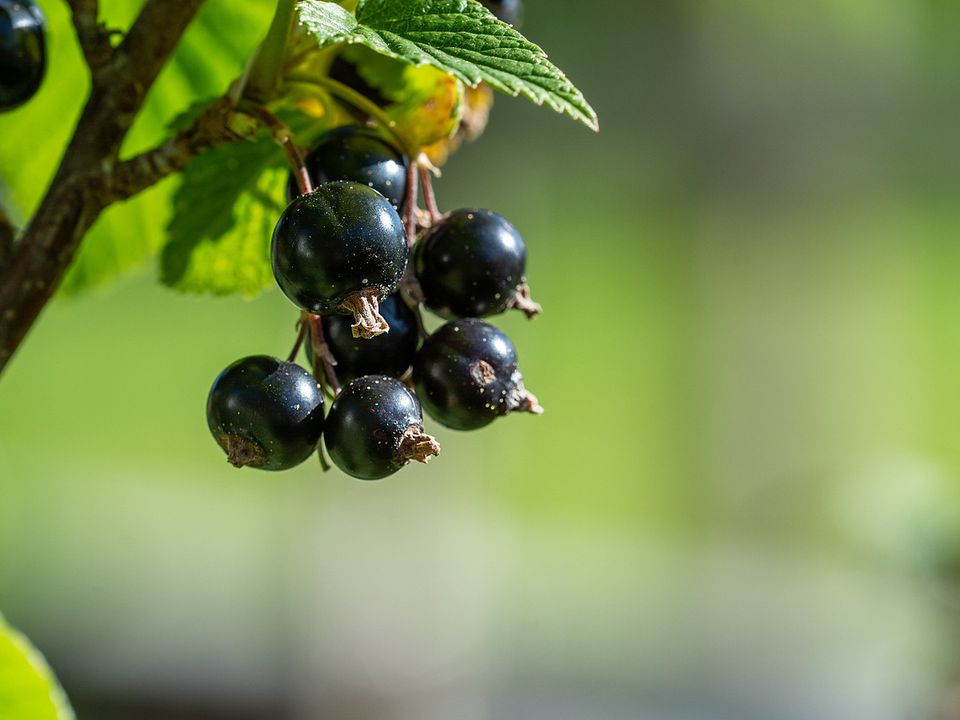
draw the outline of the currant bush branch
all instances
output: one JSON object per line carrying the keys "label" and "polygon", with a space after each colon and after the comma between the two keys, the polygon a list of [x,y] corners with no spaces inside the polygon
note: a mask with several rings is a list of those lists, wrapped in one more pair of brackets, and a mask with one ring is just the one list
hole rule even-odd
{"label": "currant bush branch", "polygon": [[0,207],[0,272],[1,274],[12,253],[15,236],[16,232],[12,222],[2,207]]}
{"label": "currant bush branch", "polygon": [[117,164],[112,174],[108,188],[111,201],[125,200],[130,198],[170,175],[183,170],[191,159],[204,151],[221,144],[242,139],[251,135],[252,123],[244,123],[245,118],[237,112],[229,98],[225,96],[218,99],[201,112],[190,126],[179,131],[156,147]]}
{"label": "currant bush branch", "polygon": [[[183,170],[192,157],[219,144],[249,138],[258,125],[265,125],[277,138],[277,127],[258,110],[251,116],[236,109],[242,99],[248,112],[259,105],[250,105],[250,99],[265,101],[280,83],[287,37],[293,16],[294,0],[278,0],[277,9],[266,38],[242,78],[222,97],[203,110],[190,127],[178,131],[155,148],[123,161],[118,157],[123,142],[160,71],[205,0],[147,0],[121,43],[115,49],[110,42],[113,33],[99,22],[99,0],[68,0],[78,41],[91,73],[92,90],[50,187],[19,242],[14,245],[0,220],[0,367],[1,373],[57,288],[86,234],[99,216],[112,203],[131,198],[170,175]],[[287,130],[286,141],[278,138],[288,153],[295,150]]]}
{"label": "currant bush branch", "polygon": [[[179,0],[175,4],[162,0],[147,0],[123,41],[102,65],[98,53],[93,55],[91,91],[54,178],[36,213],[16,245],[0,279],[0,371],[3,370],[61,281],[84,236],[105,208],[121,196],[113,186],[120,148],[158,74],[200,8],[204,0]],[[76,0],[71,6],[80,22],[78,29],[85,38],[97,4],[91,0]],[[141,177],[139,185],[145,187],[161,178]]]}
{"label": "currant bush branch", "polygon": [[70,7],[78,41],[86,62],[92,71],[108,63],[113,53],[110,41],[111,33],[103,24],[99,23],[99,0],[66,0]]}

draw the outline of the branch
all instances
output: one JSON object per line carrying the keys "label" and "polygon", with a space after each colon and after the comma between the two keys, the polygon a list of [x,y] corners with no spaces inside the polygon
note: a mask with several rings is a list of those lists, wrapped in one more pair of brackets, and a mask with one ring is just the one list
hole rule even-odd
{"label": "branch", "polygon": [[144,95],[175,48],[185,30],[192,21],[205,0],[177,0],[173,2],[166,0],[147,0],[141,11],[118,49],[118,53],[128,59],[127,66],[129,78],[133,85],[141,85]]}
{"label": "branch", "polygon": [[182,171],[193,157],[218,145],[243,139],[244,132],[234,129],[235,109],[226,95],[208,106],[195,120],[191,126],[180,131],[157,147],[117,164],[110,176],[105,190],[111,202],[128,199],[157,183],[169,175]]}
{"label": "branch", "polygon": [[73,20],[78,40],[85,59],[92,72],[107,64],[113,55],[113,50],[110,43],[110,33],[105,26],[99,23],[99,0],[67,0],[72,12]]}
{"label": "branch", "polygon": [[12,253],[15,234],[15,229],[10,219],[3,208],[0,206],[0,272],[2,272]]}
{"label": "branch", "polygon": [[[204,0],[147,0],[125,39],[106,63],[92,68],[92,90],[54,179],[36,214],[18,243],[0,281],[0,372],[5,367],[59,284],[74,257],[82,239],[105,207],[118,197],[120,191],[127,192],[151,178],[150,173],[129,171],[127,184],[118,191],[112,175],[122,143],[158,74],[202,4]],[[73,0],[71,5],[85,29],[96,4],[93,0]],[[162,177],[162,172],[155,172],[152,177]],[[154,170],[163,170],[158,163]]]}

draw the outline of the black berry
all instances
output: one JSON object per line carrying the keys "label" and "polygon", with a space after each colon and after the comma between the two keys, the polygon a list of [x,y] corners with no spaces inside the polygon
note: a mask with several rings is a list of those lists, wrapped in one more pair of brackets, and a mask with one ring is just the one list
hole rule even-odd
{"label": "black berry", "polygon": [[[406,158],[374,129],[360,126],[344,126],[325,133],[305,159],[306,168],[314,186],[337,180],[348,180],[369,186],[387,198],[395,207],[399,207],[403,201],[406,184]],[[289,201],[299,194],[297,182],[291,172],[288,180],[287,193]]]}
{"label": "black berry", "polygon": [[452,212],[418,241],[414,252],[415,270],[427,307],[444,317],[485,317],[501,313],[509,308],[518,307],[532,317],[540,312],[540,307],[530,299],[525,279],[526,251],[523,241],[516,229],[502,216],[487,210],[462,209]]}
{"label": "black berry", "polygon": [[326,421],[325,444],[332,460],[342,471],[356,478],[367,480],[376,480],[392,475],[413,459],[424,463],[441,451],[435,439],[424,433],[421,409],[416,397],[405,385],[393,378],[381,375],[372,375],[358,378],[349,383],[334,400]]}
{"label": "black berry", "polygon": [[385,332],[390,328],[378,311],[379,301],[395,291],[403,275],[408,254],[403,224],[394,206],[374,189],[353,182],[337,181],[318,186],[314,192],[296,198],[283,213],[275,229],[272,244],[272,265],[277,282],[285,294],[302,309],[315,314],[353,314],[355,320],[352,331],[355,336],[369,338]]}
{"label": "black berry", "polygon": [[30,0],[0,0],[0,110],[10,110],[29,100],[39,88],[45,73],[46,65],[46,53],[44,32],[45,20],[39,8]]}
{"label": "black berry", "polygon": [[[353,336],[350,318],[343,316],[325,316],[322,321],[326,342],[336,362],[336,372],[340,381],[347,382],[364,375],[380,374],[400,378],[411,368],[419,342],[419,327],[414,313],[401,298],[398,292],[379,302],[379,311],[391,329],[387,332],[372,339],[357,338]],[[313,363],[312,352],[310,358]]]}
{"label": "black berry", "polygon": [[462,319],[445,324],[426,340],[417,355],[414,365],[414,380],[418,396],[428,414],[443,425],[458,430],[477,429],[510,412],[519,411],[539,414],[543,411],[535,397],[525,389],[523,378],[518,368],[517,355],[513,344],[507,336],[492,325],[477,319]]}
{"label": "black berry", "polygon": [[481,0],[482,4],[484,5],[500,19],[512,25],[518,25],[522,19],[523,9],[523,5],[522,0]]}
{"label": "black berry", "polygon": [[323,395],[314,377],[301,366],[266,356],[251,356],[235,362],[223,371],[214,382],[207,400],[207,421],[212,434],[228,456],[229,462],[238,468],[246,466],[267,470],[285,470],[300,464],[316,450],[323,428]]}

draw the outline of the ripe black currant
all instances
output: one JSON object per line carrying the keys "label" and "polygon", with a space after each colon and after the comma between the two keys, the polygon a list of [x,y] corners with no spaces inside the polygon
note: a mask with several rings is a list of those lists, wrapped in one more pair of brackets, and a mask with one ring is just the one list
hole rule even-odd
{"label": "ripe black currant", "polygon": [[301,366],[266,356],[252,356],[237,361],[225,369],[214,382],[207,400],[207,418],[209,427],[214,437],[227,454],[229,462],[238,468],[246,466],[267,470],[283,470],[291,468],[306,460],[317,448],[324,425],[322,392],[315,378]]}
{"label": "ripe black currant", "polygon": [[10,110],[24,103],[33,96],[41,84],[46,68],[46,53],[44,32],[45,20],[39,8],[30,0],[0,0],[0,110]]}
{"label": "ripe black currant", "polygon": [[391,475],[413,460],[425,463],[441,451],[434,438],[424,433],[421,408],[416,396],[404,385],[396,379],[381,375],[372,375],[358,378],[349,383],[334,400],[326,421],[325,444],[332,460],[342,471],[356,478],[367,480],[377,480]]}
{"label": "ripe black currant", "polygon": [[540,307],[531,301],[525,280],[526,250],[522,239],[516,229],[502,216],[487,210],[461,209],[451,213],[429,231],[415,246],[414,255],[415,270],[427,307],[443,317],[486,317],[516,306],[532,317],[540,312]]}
{"label": "ripe black currant", "polygon": [[408,255],[403,224],[394,206],[374,189],[353,182],[337,181],[318,186],[314,192],[296,198],[283,213],[275,229],[272,244],[272,265],[277,282],[285,294],[302,309],[315,314],[353,314],[355,322],[351,330],[356,337],[371,338],[388,331],[390,327],[378,311],[379,301],[395,291],[403,275]]}
{"label": "ripe black currant", "polygon": [[507,336],[492,325],[477,319],[464,319],[446,323],[425,341],[414,362],[414,380],[418,396],[429,415],[445,426],[459,430],[477,429],[510,412],[519,411],[539,414],[543,412],[535,396],[527,391],[517,364],[517,355],[513,344]]}
{"label": "ripe black currant", "polygon": [[[400,378],[410,369],[419,343],[419,327],[414,313],[396,292],[379,303],[379,310],[390,328],[389,332],[369,340],[353,337],[350,318],[343,316],[324,316],[322,321],[326,342],[336,362],[336,372],[340,382],[348,382],[361,376],[377,374]],[[309,356],[313,363],[312,352]]]}
{"label": "ripe black currant", "polygon": [[[306,168],[314,186],[335,180],[348,180],[369,186],[387,198],[395,207],[399,207],[403,201],[406,184],[406,158],[374,129],[360,126],[343,126],[324,134],[305,160]],[[297,182],[291,172],[288,179],[287,194],[289,202],[299,194]]]}
{"label": "ripe black currant", "polygon": [[484,5],[500,19],[512,25],[518,25],[522,19],[523,9],[523,5],[522,0],[481,0],[482,4]]}

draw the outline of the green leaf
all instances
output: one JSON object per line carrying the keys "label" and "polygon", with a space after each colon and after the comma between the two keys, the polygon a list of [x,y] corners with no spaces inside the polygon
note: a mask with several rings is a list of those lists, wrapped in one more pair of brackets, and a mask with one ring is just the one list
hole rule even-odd
{"label": "green leaf", "polygon": [[[55,171],[84,104],[89,86],[89,75],[76,42],[68,3],[48,2],[43,5],[49,28],[48,63],[51,70],[35,98],[15,112],[0,114],[0,137],[17,141],[0,142],[0,182],[10,187],[10,212],[20,226],[32,215]],[[122,150],[125,158],[156,145],[166,137],[171,120],[188,108],[192,100],[222,94],[232,80],[241,74],[247,57],[260,41],[272,15],[275,1],[260,0],[238,3],[233,0],[208,0],[160,75]],[[71,294],[108,280],[120,272],[143,264],[163,247],[177,179],[165,182],[130,201],[109,207],[88,234],[59,291]],[[143,0],[100,0],[101,18],[110,27],[127,28],[143,5]]]}
{"label": "green leaf", "polygon": [[61,688],[43,657],[22,634],[9,627],[0,614],[0,718],[7,720],[74,720],[74,715]]}
{"label": "green leaf", "polygon": [[250,298],[274,284],[270,261],[270,240],[273,229],[285,205],[287,174],[283,153],[270,136],[262,136],[255,141],[223,146],[211,150],[193,159],[187,167],[174,199],[174,215],[168,226],[169,241],[162,253],[161,278],[165,284],[183,291],[224,295],[239,292]]}
{"label": "green leaf", "polygon": [[499,20],[476,0],[361,0],[354,16],[337,4],[320,0],[302,0],[298,5],[300,20],[317,39],[321,47],[342,43],[361,44],[377,52],[413,65],[432,65],[473,87],[484,81],[497,89],[515,96],[520,95],[577,119],[593,129],[598,130],[597,116],[582,94],[547,57],[543,50],[529,41],[511,26]]}

